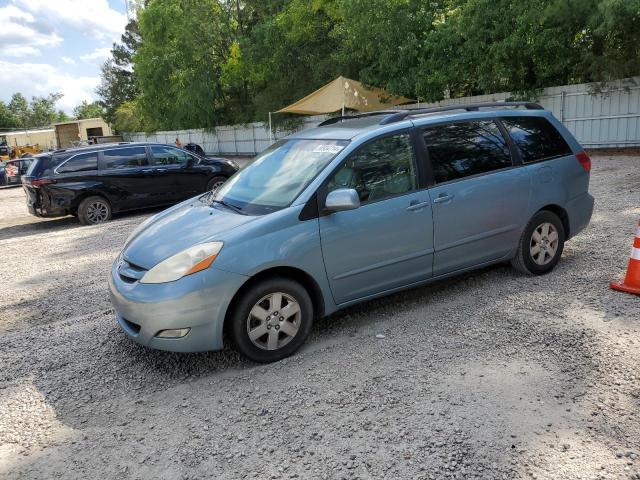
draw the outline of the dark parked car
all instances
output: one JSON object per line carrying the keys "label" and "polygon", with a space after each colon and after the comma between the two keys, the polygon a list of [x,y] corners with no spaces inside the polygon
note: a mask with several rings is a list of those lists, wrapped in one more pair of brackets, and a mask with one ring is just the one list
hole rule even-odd
{"label": "dark parked car", "polygon": [[22,180],[29,210],[33,215],[45,217],[77,215],[82,224],[95,224],[110,220],[112,213],[148,207],[174,204],[207,191],[218,188],[239,169],[234,162],[220,158],[207,158],[199,156],[178,147],[162,144],[121,142],[116,144],[93,145],[88,147],[73,148],[40,154],[30,159],[33,163]]}

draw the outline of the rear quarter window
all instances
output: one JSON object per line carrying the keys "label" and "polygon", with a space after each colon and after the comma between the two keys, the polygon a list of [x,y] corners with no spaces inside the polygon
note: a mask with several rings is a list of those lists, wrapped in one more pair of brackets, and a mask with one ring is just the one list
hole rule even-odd
{"label": "rear quarter window", "polygon": [[71,173],[88,171],[97,170],[98,160],[98,156],[97,152],[92,152],[75,155],[61,165],[56,169],[57,173]]}
{"label": "rear quarter window", "polygon": [[503,117],[501,120],[520,152],[524,163],[530,163],[572,154],[571,148],[553,125],[546,119],[542,117]]}
{"label": "rear quarter window", "polygon": [[36,177],[47,174],[47,169],[49,169],[52,162],[51,156],[39,156],[33,158],[27,169],[26,174],[27,176]]}

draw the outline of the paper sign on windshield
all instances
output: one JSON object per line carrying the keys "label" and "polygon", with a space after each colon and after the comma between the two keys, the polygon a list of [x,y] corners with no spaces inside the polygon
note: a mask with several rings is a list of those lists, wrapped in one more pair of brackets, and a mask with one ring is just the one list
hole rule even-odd
{"label": "paper sign on windshield", "polygon": [[344,147],[339,145],[334,145],[328,144],[330,145],[319,145],[314,148],[313,153],[329,153],[336,154],[340,152]]}

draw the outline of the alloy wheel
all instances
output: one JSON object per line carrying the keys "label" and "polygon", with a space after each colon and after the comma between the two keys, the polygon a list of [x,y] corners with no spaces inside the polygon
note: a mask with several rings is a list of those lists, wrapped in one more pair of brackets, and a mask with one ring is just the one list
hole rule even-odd
{"label": "alloy wheel", "polygon": [[93,224],[101,223],[107,220],[109,215],[109,208],[104,202],[100,201],[94,201],[87,206],[86,212],[86,216],[90,223]]}
{"label": "alloy wheel", "polygon": [[246,324],[248,337],[254,345],[264,350],[277,350],[288,344],[297,334],[301,324],[301,309],[299,304],[292,296],[282,292],[274,292],[263,297],[253,306],[249,313]]}
{"label": "alloy wheel", "polygon": [[530,242],[530,253],[531,257],[536,264],[542,266],[547,264],[555,258],[558,249],[559,241],[559,236],[555,226],[552,223],[544,222],[534,229]]}
{"label": "alloy wheel", "polygon": [[222,181],[218,181],[220,182],[215,182],[211,187],[211,191],[214,192],[215,192],[226,182]]}

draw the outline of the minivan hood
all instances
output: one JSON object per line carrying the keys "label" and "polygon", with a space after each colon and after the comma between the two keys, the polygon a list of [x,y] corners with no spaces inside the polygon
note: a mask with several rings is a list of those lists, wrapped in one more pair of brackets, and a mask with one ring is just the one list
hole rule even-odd
{"label": "minivan hood", "polygon": [[124,257],[130,262],[146,269],[150,269],[167,258],[180,252],[189,247],[203,242],[224,240],[220,237],[235,228],[253,221],[259,217],[239,214],[216,204],[212,205],[201,202],[197,197],[158,214],[150,219],[148,224],[143,227],[128,243],[123,250]]}

